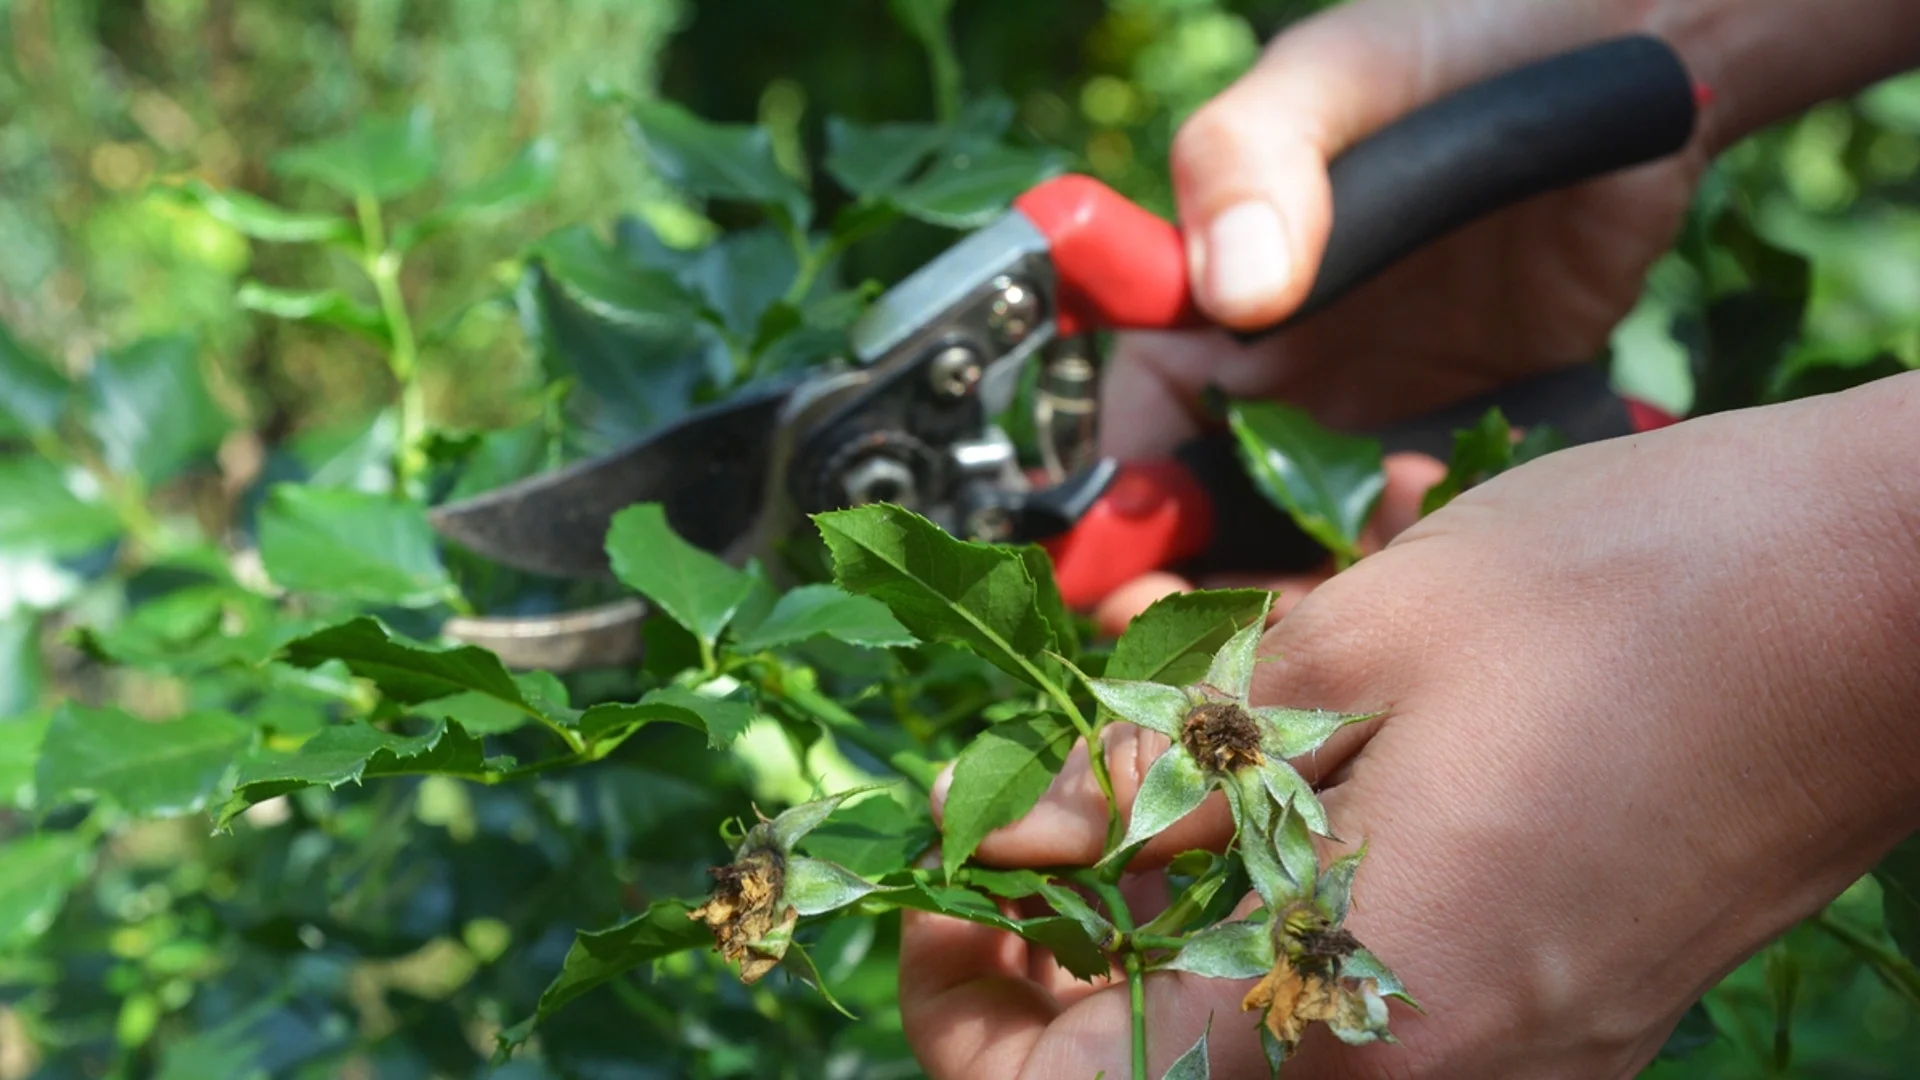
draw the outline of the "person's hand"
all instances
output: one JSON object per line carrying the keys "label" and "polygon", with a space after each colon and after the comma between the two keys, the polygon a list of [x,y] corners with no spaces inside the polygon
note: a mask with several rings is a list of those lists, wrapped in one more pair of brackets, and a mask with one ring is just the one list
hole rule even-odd
{"label": "person's hand", "polygon": [[[1920,482],[1912,472],[1920,373],[1826,399],[1720,416],[1548,456],[1474,489],[1310,595],[1266,635],[1255,702],[1386,714],[1381,721],[1343,732],[1301,771],[1321,785],[1335,833],[1348,845],[1367,842],[1349,926],[1422,1000],[1424,1016],[1396,1007],[1392,1027],[1404,1044],[1345,1049],[1316,1027],[1288,1078],[1628,1077],[1650,1059],[1687,1006],[1746,956],[1838,893],[1920,822],[1920,727],[1911,722],[1920,671]],[[907,1034],[934,1080],[1128,1076],[1127,989],[1078,985],[1015,938],[940,917],[908,913],[902,943],[902,1011]],[[1154,1077],[1212,1021],[1215,1076],[1264,1076],[1251,1016],[1238,1008],[1248,984],[1154,974],[1147,982]],[[1080,757],[1027,818],[989,837],[978,857],[1006,866],[1089,865],[1101,855],[1106,813]],[[1231,828],[1219,795],[1144,851],[1133,870],[1145,871],[1186,847],[1221,847]],[[1109,759],[1124,803],[1165,742],[1116,724]]]}

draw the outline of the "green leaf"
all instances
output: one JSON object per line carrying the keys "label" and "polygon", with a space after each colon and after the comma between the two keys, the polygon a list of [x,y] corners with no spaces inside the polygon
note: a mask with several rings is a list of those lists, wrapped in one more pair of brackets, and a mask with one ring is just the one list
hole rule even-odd
{"label": "green leaf", "polygon": [[857,196],[874,196],[889,193],[912,177],[933,153],[947,141],[948,131],[936,125],[913,123],[858,124],[836,116],[826,120],[827,154],[823,164],[829,174],[847,190]]}
{"label": "green leaf", "polygon": [[481,743],[454,724],[438,722],[424,734],[409,736],[380,731],[361,721],[327,727],[292,751],[266,751],[241,764],[232,795],[217,816],[216,826],[223,829],[248,806],[298,789],[315,786],[335,787],[373,777],[442,774],[477,778],[489,771]]}
{"label": "green leaf", "polygon": [[1273,503],[1287,512],[1304,532],[1340,557],[1350,561],[1360,558],[1359,537],[1384,489],[1386,481],[1380,445],[1376,440],[1342,435],[1321,427],[1302,411],[1274,402],[1233,402],[1227,416],[1253,480]]}
{"label": "green leaf", "polygon": [[1696,1001],[1683,1016],[1658,1053],[1657,1060],[1678,1060],[1704,1048],[1719,1038],[1719,1031],[1709,1011],[1701,1001]]}
{"label": "green leaf", "polygon": [[553,189],[558,171],[558,152],[556,143],[551,138],[541,137],[531,141],[503,168],[455,194],[417,222],[404,227],[397,232],[396,247],[406,250],[455,225],[492,219],[524,207],[544,197]]}
{"label": "green leaf", "polygon": [[230,424],[211,397],[201,376],[195,344],[185,338],[151,338],[97,357],[87,380],[87,426],[99,442],[106,464],[117,474],[142,477],[149,486],[160,484],[216,447]]}
{"label": "green leaf", "polygon": [[75,473],[71,483],[66,472],[52,462],[36,457],[22,456],[0,459],[0,522],[0,550],[9,554],[64,558],[94,551],[120,534],[119,519],[111,507],[96,499],[84,499],[74,493],[75,486],[92,486],[90,478]]}
{"label": "green leaf", "polygon": [[955,229],[974,229],[990,223],[1009,208],[1014,198],[1042,181],[1066,171],[1067,159],[1056,151],[984,145],[964,148],[940,159],[922,178],[888,196],[890,201],[907,215],[932,224]]}
{"label": "green leaf", "polygon": [[51,719],[49,715],[20,715],[17,711],[0,713],[0,758],[0,806],[26,810],[35,803],[34,776],[42,742]]}
{"label": "green leaf", "polygon": [[1904,955],[1910,960],[1920,963],[1920,834],[1914,834],[1894,848],[1872,872],[1882,890],[1885,921],[1888,933]]}
{"label": "green leaf", "polygon": [[535,1014],[497,1036],[503,1052],[524,1042],[534,1028],[580,996],[636,968],[677,953],[712,944],[706,925],[690,917],[691,908],[680,900],[656,901],[642,914],[608,929],[577,934],[559,973],[541,994]]}
{"label": "green leaf", "polygon": [[182,673],[196,672],[228,664],[256,664],[268,658],[291,638],[312,628],[306,621],[280,612],[268,598],[229,583],[188,585],[147,601],[110,626],[81,628],[79,642],[83,649],[100,662]]}
{"label": "green leaf", "polygon": [[1199,807],[1213,786],[1213,780],[1182,747],[1174,747],[1157,758],[1149,769],[1135,798],[1125,837],[1102,861],[1129,851],[1164,831]]}
{"label": "green leaf", "polygon": [[874,786],[854,788],[799,804],[783,812],[766,824],[771,841],[782,853],[790,853],[799,842],[825,822],[842,803],[856,795],[875,790]]}
{"label": "green leaf", "polygon": [[294,211],[277,206],[238,190],[220,191],[197,179],[189,181],[179,189],[217,221],[249,237],[270,242],[300,243],[344,240],[354,235],[355,227],[350,221],[334,215]]}
{"label": "green leaf", "polygon": [[8,430],[8,422],[25,432],[36,434],[52,432],[68,404],[72,386],[64,375],[20,344],[4,326],[0,324],[0,436]]}
{"label": "green leaf", "polygon": [[1320,747],[1336,732],[1344,727],[1373,718],[1374,714],[1345,714],[1324,710],[1297,709],[1278,707],[1258,707],[1249,711],[1263,725],[1263,750],[1270,756],[1290,760],[1308,753]]}
{"label": "green leaf", "polygon": [[300,668],[316,668],[329,661],[340,660],[356,676],[372,681],[387,698],[402,704],[415,704],[444,698],[466,691],[476,691],[516,706],[530,708],[512,677],[493,653],[477,646],[466,645],[450,648],[434,648],[399,638],[376,618],[364,616],[301,637],[287,644],[282,654],[286,662]]}
{"label": "green leaf", "polygon": [[734,643],[742,651],[753,652],[788,645],[824,635],[852,645],[874,648],[900,647],[915,644],[915,640],[882,603],[869,597],[855,596],[833,585],[819,584],[798,587],[782,596],[763,620]]}
{"label": "green leaf", "polygon": [[691,194],[723,200],[758,204],[780,215],[793,229],[804,230],[811,215],[811,201],[806,191],[780,168],[775,156],[770,133],[762,127],[709,122],[668,101],[653,101],[636,106],[634,116],[649,162],[666,181]]}
{"label": "green leaf", "polygon": [[72,832],[51,832],[23,836],[0,846],[0,950],[43,934],[58,914],[69,890],[88,873],[92,853],[85,838]]}
{"label": "green leaf", "polygon": [[917,887],[875,895],[871,900],[884,900],[887,906],[906,907],[951,916],[1016,934],[1049,950],[1065,969],[1084,980],[1111,974],[1111,965],[1099,946],[1076,920],[1062,915],[1016,921],[1005,917],[992,898],[967,888],[937,884],[929,880],[924,871],[916,871],[912,879]]}
{"label": "green leaf", "polygon": [[1210,1026],[1209,1021],[1209,1030],[1203,1032],[1197,1043],[1175,1061],[1164,1075],[1163,1080],[1210,1080],[1210,1067],[1208,1046]]}
{"label": "green leaf", "polygon": [[649,600],[711,647],[753,587],[747,574],[681,539],[668,522],[663,507],[653,502],[628,507],[613,518],[605,543],[613,571],[620,580]]}
{"label": "green leaf", "polygon": [[1108,679],[1157,682],[1175,686],[1190,685],[1201,680],[1212,658],[1232,635],[1247,627],[1263,622],[1273,596],[1265,590],[1242,589],[1238,590],[1205,590],[1163,597],[1131,621],[1116,643],[1103,675]]}
{"label": "green leaf", "polygon": [[645,724],[653,722],[671,722],[699,731],[707,736],[709,749],[719,750],[730,746],[751,724],[756,713],[747,703],[709,696],[684,687],[668,686],[649,691],[636,703],[602,703],[589,708],[578,722],[581,735],[591,745],[625,737]]}
{"label": "green leaf", "polygon": [[763,347],[784,321],[792,319],[794,309],[783,301],[801,270],[792,241],[776,227],[765,226],[730,232],[698,252],[681,273],[678,280],[704,297],[707,307],[734,339]]}
{"label": "green leaf", "polygon": [[423,507],[408,501],[349,490],[280,483],[272,488],[258,518],[259,548],[267,573],[277,585],[294,592],[339,596],[364,602],[419,607],[444,601],[453,589]]}
{"label": "green leaf", "polygon": [[661,271],[637,266],[601,241],[589,227],[575,224],[548,235],[533,248],[529,255],[539,261],[551,279],[587,312],[612,324],[634,327],[688,324],[701,317],[704,308],[700,299],[673,275]]}
{"label": "green leaf", "polygon": [[1490,408],[1473,428],[1455,431],[1447,475],[1425,493],[1422,501],[1421,515],[1430,514],[1469,488],[1511,467],[1514,449],[1511,428],[1499,408]]}
{"label": "green leaf", "polygon": [[283,176],[314,181],[350,198],[393,199],[414,191],[431,179],[439,163],[428,110],[417,108],[402,116],[367,116],[342,135],[281,152],[272,161],[273,168]]}
{"label": "green leaf", "polygon": [[242,284],[235,300],[241,307],[285,320],[307,322],[352,331],[382,345],[388,344],[391,339],[384,317],[376,310],[334,289],[310,290],[283,290],[254,280]]}
{"label": "green leaf", "polygon": [[792,857],[787,864],[782,896],[802,917],[818,915],[844,907],[876,891],[877,886],[846,869],[828,861],[804,857]]}
{"label": "green leaf", "polygon": [[896,793],[889,793],[841,806],[800,844],[809,855],[834,862],[863,877],[876,878],[908,868],[935,841],[936,829],[924,797],[898,797]]}
{"label": "green leaf", "polygon": [[1204,679],[1205,685],[1243,703],[1249,698],[1252,677],[1257,663],[1257,647],[1264,633],[1264,625],[1254,623],[1235,633],[1213,657]]}
{"label": "green leaf", "polygon": [[1381,996],[1397,998],[1417,1008],[1418,1004],[1401,982],[1376,955],[1365,948],[1357,950],[1344,959],[1341,966],[1341,978],[1370,979],[1376,981]]}
{"label": "green leaf", "polygon": [[831,552],[838,583],[850,592],[873,597],[885,603],[901,623],[920,640],[962,644],[1006,672],[1043,689],[1055,686],[1052,663],[1041,658],[1064,647],[1055,628],[1066,619],[1063,611],[1048,610],[1059,603],[1057,590],[1037,584],[1023,555],[1010,547],[959,541],[917,514],[891,505],[878,504],[813,516]]}
{"label": "green leaf", "polygon": [[993,725],[966,747],[957,758],[949,792],[942,813],[942,870],[950,877],[965,862],[989,833],[1015,821],[1031,810],[1063,766],[1076,738],[1076,730],[1065,718],[1052,713],[1037,713]]}
{"label": "green leaf", "polygon": [[240,749],[252,739],[252,728],[233,717],[217,713],[197,713],[167,722],[144,721],[115,708],[92,709],[68,702],[56,711],[43,739],[35,780],[37,806],[43,811],[64,803],[97,799],[111,802],[129,813],[149,817],[170,817],[200,811],[218,788]]}
{"label": "green leaf", "polygon": [[1186,691],[1159,683],[1098,678],[1086,680],[1086,684],[1095,699],[1104,707],[1125,721],[1173,738],[1178,737],[1186,716],[1193,706]]}
{"label": "green leaf", "polygon": [[1316,907],[1336,925],[1345,923],[1350,905],[1353,882],[1366,851],[1364,844],[1361,849],[1332,861],[1320,875],[1316,884],[1314,899]]}

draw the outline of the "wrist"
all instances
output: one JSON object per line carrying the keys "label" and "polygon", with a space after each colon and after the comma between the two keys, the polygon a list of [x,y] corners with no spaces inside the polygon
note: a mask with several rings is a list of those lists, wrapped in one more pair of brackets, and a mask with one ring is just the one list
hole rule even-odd
{"label": "wrist", "polygon": [[1801,112],[1822,101],[1848,95],[1920,63],[1920,5],[1907,0],[1659,0],[1647,8],[1640,26],[1675,45],[1697,78],[1714,92],[1714,105],[1702,118],[1702,137],[1709,150],[1716,153],[1758,129]]}

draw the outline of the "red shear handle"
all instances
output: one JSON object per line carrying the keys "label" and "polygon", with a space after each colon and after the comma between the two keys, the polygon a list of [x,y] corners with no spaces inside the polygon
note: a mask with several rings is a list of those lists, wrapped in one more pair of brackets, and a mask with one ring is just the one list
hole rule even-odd
{"label": "red shear handle", "polygon": [[1087,610],[1116,589],[1147,572],[1179,565],[1206,552],[1212,541],[1214,509],[1208,492],[1188,469],[1173,461],[1125,463],[1117,479],[1071,531],[1042,543],[1052,560],[1062,598],[1071,609]]}

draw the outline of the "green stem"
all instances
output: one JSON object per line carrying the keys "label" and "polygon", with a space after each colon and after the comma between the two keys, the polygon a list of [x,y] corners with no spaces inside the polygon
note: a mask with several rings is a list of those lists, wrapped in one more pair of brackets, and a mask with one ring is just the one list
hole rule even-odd
{"label": "green stem", "polygon": [[1913,1004],[1920,1005],[1920,969],[1903,956],[1885,947],[1857,929],[1833,917],[1830,911],[1822,911],[1811,920],[1817,927],[1838,940],[1869,966],[1882,981]]}
{"label": "green stem", "polygon": [[1149,1080],[1147,1056],[1146,1007],[1144,988],[1144,973],[1142,959],[1138,951],[1129,951],[1125,953],[1123,962],[1129,988],[1131,1019],[1132,1068],[1131,1073],[1133,1080]]}
{"label": "green stem", "polygon": [[421,444],[426,430],[424,389],[419,378],[419,357],[415,334],[400,284],[402,256],[387,247],[383,220],[378,200],[362,196],[355,202],[365,244],[362,266],[374,286],[392,340],[387,361],[400,390],[399,430],[393,467],[395,495],[405,498],[412,481],[425,466]]}

